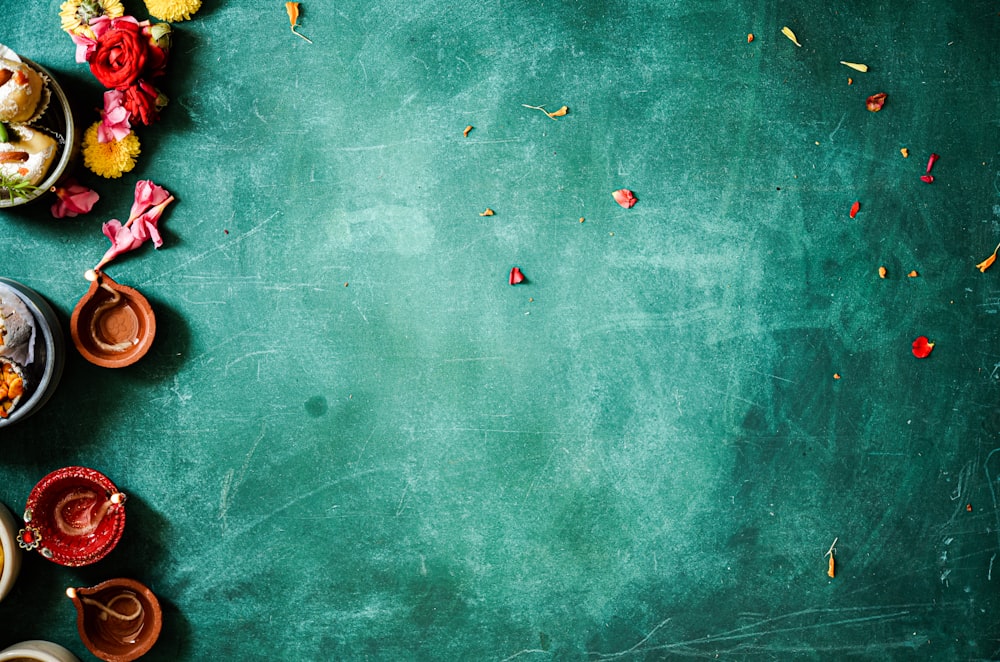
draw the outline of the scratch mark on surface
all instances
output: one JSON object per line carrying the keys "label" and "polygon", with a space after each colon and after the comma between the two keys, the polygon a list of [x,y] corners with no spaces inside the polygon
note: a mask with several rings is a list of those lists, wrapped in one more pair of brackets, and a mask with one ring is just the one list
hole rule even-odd
{"label": "scratch mark on surface", "polygon": [[1000,448],[994,448],[987,456],[983,464],[983,469],[987,479],[987,485],[989,489],[991,497],[994,517],[996,525],[995,528],[997,537],[998,547],[1000,549],[1000,510],[998,510],[997,495],[993,483],[996,481],[990,472],[990,461],[994,454],[1000,452]]}
{"label": "scratch mark on surface", "polygon": [[828,135],[828,140],[833,141],[835,135],[841,128],[846,117],[847,113],[845,112],[840,119],[840,120],[834,130]]}
{"label": "scratch mark on surface", "polygon": [[409,482],[404,488],[401,496],[397,505],[397,508],[395,513],[396,517],[399,517],[405,509],[405,503],[406,497],[410,487]]}
{"label": "scratch mark on surface", "polygon": [[225,373],[228,377],[228,370],[233,366],[243,361],[257,356],[275,354],[280,352],[276,349],[270,349],[268,350],[261,350],[253,352],[232,360],[226,364],[224,368],[226,372]]}
{"label": "scratch mark on surface", "polygon": [[540,649],[524,649],[513,654],[499,661],[501,662],[508,662],[517,658],[523,655],[529,654],[540,653],[546,653],[547,651]]}
{"label": "scratch mark on surface", "polygon": [[235,471],[231,469],[227,471],[223,481],[220,497],[219,513],[217,518],[223,521],[223,527],[225,527],[226,517],[234,496],[244,481],[250,465],[253,456],[260,443],[264,438],[266,433],[266,424],[262,424],[260,433],[249,449],[240,468],[238,476],[235,476]]}

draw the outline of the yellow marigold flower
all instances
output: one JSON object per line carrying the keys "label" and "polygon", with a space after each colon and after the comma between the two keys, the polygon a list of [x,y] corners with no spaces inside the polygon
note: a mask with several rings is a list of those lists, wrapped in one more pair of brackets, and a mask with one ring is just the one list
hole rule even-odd
{"label": "yellow marigold flower", "polygon": [[89,24],[90,19],[105,15],[111,18],[117,18],[124,15],[124,10],[120,0],[66,0],[60,7],[61,28],[71,34],[82,35],[93,39],[94,35]]}
{"label": "yellow marigold flower", "polygon": [[191,15],[200,9],[203,0],[144,0],[145,4],[150,15],[160,20],[170,22],[174,22],[191,19]]}
{"label": "yellow marigold flower", "polygon": [[134,131],[121,140],[102,143],[98,142],[98,128],[101,122],[96,122],[86,130],[83,139],[82,152],[85,166],[97,175],[107,178],[118,178],[125,172],[131,171],[135,165],[135,160],[140,152],[140,142]]}

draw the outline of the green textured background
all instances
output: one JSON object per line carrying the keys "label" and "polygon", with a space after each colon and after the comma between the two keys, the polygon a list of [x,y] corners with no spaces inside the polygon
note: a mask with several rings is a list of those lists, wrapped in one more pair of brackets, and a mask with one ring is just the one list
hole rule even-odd
{"label": "green textured background", "polygon": [[[94,566],[71,570],[28,556],[15,591],[0,605],[0,647],[28,638],[52,639],[86,658],[63,588],[127,575],[149,584],[166,606],[164,631],[150,660],[652,660],[676,656],[733,659],[997,659],[1000,655],[997,584],[1000,580],[1000,374],[998,266],[983,275],[973,267],[1000,241],[1000,6],[997,2],[583,1],[304,1],[300,27],[313,46],[291,34],[282,2],[208,1],[192,21],[177,24],[162,122],[138,131],[144,148],[136,169],[116,182],[78,173],[103,196],[94,212],[81,219],[51,220],[45,203],[0,215],[1,273],[46,295],[65,321],[87,285],[80,275],[104,253],[103,220],[127,216],[136,179],[153,179],[179,198],[162,221],[166,244],[116,260],[108,275],[141,290],[156,308],[159,330],[152,351],[139,365],[119,371],[94,368],[69,347],[65,376],[54,398],[35,418],[1,431],[0,500],[18,513],[37,479],[57,467],[80,464],[102,470],[130,495],[126,534],[115,552]],[[79,106],[82,128],[96,120],[101,90],[58,27],[57,0],[5,4],[2,42],[54,71]],[[929,360],[914,360],[909,342],[922,333],[938,343]],[[640,199],[631,211],[616,206],[609,193],[625,186]],[[868,113],[863,100],[879,90],[890,95],[882,113]],[[930,152],[941,154],[931,186],[919,181]],[[824,555],[835,536],[839,572],[829,580]],[[521,104],[571,108],[557,122]],[[511,266],[521,266],[528,283],[508,286]],[[844,68],[839,59],[868,63],[867,75]],[[779,33],[784,24],[797,31],[800,49]],[[145,19],[142,3],[125,0],[129,11]]]}

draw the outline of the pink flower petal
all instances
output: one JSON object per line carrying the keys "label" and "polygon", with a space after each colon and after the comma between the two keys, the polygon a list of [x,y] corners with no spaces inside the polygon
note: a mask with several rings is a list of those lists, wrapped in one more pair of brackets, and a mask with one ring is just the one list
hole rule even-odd
{"label": "pink flower petal", "polygon": [[524,281],[525,277],[519,268],[515,266],[512,269],[510,273],[509,280],[510,285],[515,285]]}
{"label": "pink flower petal", "polygon": [[614,200],[621,206],[627,209],[635,205],[637,201],[632,191],[627,189],[619,189],[612,193]]}
{"label": "pink flower petal", "polygon": [[123,226],[117,219],[113,219],[102,226],[102,231],[106,237],[110,240],[112,245],[106,252],[94,270],[99,270],[106,264],[122,254],[138,248],[142,244],[142,240],[136,238],[128,227]]}
{"label": "pink flower petal", "polygon": [[94,191],[71,180],[65,187],[53,187],[52,191],[57,195],[58,199],[51,209],[52,216],[56,218],[72,217],[90,212],[94,205],[99,200],[99,195]]}
{"label": "pink flower petal", "polygon": [[931,175],[927,174],[920,177],[921,181],[922,181],[929,184],[933,182],[935,178]]}
{"label": "pink flower petal", "polygon": [[135,192],[135,199],[130,212],[129,220],[137,218],[143,214],[151,207],[159,205],[169,198],[171,198],[171,194],[163,188],[155,184],[150,180],[141,180],[136,183]]}

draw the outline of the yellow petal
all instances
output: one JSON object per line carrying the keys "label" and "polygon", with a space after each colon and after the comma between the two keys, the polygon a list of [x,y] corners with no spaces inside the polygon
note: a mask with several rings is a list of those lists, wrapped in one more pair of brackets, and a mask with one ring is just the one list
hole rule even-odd
{"label": "yellow petal", "polygon": [[839,62],[844,65],[860,72],[868,72],[868,66],[864,64],[855,63],[843,61]]}
{"label": "yellow petal", "polygon": [[801,47],[801,45],[798,41],[795,34],[791,29],[787,27],[783,27],[781,31],[784,35],[792,41],[796,46]]}
{"label": "yellow petal", "polygon": [[545,113],[552,118],[565,116],[569,111],[568,107],[564,105],[559,109],[555,111]]}

